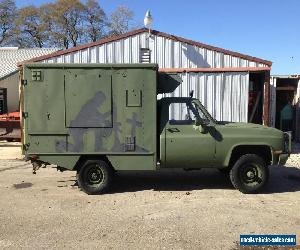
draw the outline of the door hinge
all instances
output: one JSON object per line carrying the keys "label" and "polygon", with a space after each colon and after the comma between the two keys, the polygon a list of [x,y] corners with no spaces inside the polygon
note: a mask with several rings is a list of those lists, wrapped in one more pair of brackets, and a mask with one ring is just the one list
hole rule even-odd
{"label": "door hinge", "polygon": [[26,84],[27,86],[27,80],[23,79],[21,80],[21,84],[25,86]]}
{"label": "door hinge", "polygon": [[23,149],[24,151],[28,151],[30,144],[31,143],[25,143],[27,144],[23,144]]}
{"label": "door hinge", "polygon": [[24,119],[28,118],[28,112],[22,112],[22,116]]}

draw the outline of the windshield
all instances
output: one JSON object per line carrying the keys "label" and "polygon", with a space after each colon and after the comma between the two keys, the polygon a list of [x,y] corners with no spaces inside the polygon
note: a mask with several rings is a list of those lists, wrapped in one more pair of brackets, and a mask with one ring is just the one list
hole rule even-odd
{"label": "windshield", "polygon": [[201,101],[195,99],[195,100],[192,101],[192,105],[195,110],[195,111],[200,119],[204,122],[206,123],[210,123],[210,121],[214,121],[212,122],[217,123],[217,120],[213,118],[203,105],[199,102]]}

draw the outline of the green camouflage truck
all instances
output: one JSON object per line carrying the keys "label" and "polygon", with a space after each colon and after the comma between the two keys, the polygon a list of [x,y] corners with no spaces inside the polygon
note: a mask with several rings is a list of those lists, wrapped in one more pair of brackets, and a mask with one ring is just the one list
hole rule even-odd
{"label": "green camouflage truck", "polygon": [[24,64],[21,73],[22,145],[26,159],[32,161],[34,172],[42,165],[55,164],[60,171],[69,170],[76,171],[78,183],[81,189],[89,194],[96,194],[105,192],[112,181],[114,172],[124,170],[143,170],[180,169],[191,170],[205,168],[216,168],[228,174],[234,187],[244,193],[258,192],[268,181],[268,165],[285,164],[291,150],[291,138],[289,134],[273,128],[255,124],[239,123],[216,121],[199,101],[191,96],[185,97],[168,97],[157,100],[157,94],[170,91],[173,85],[180,84],[176,76],[160,73],[156,64],[40,64]]}

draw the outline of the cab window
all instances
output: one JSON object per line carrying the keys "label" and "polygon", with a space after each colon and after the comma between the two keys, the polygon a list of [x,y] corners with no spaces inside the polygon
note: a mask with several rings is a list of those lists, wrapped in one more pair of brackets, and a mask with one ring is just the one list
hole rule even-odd
{"label": "cab window", "polygon": [[171,103],[169,106],[169,123],[172,125],[191,125],[195,124],[195,118],[197,110],[194,108],[193,107],[191,103],[187,103],[183,102],[185,103]]}

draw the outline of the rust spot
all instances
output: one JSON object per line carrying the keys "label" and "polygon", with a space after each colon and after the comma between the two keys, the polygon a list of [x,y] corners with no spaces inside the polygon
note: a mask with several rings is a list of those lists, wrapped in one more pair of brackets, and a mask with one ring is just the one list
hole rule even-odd
{"label": "rust spot", "polygon": [[23,182],[25,183],[15,184],[13,185],[15,189],[19,189],[32,187],[33,184],[28,182]]}

